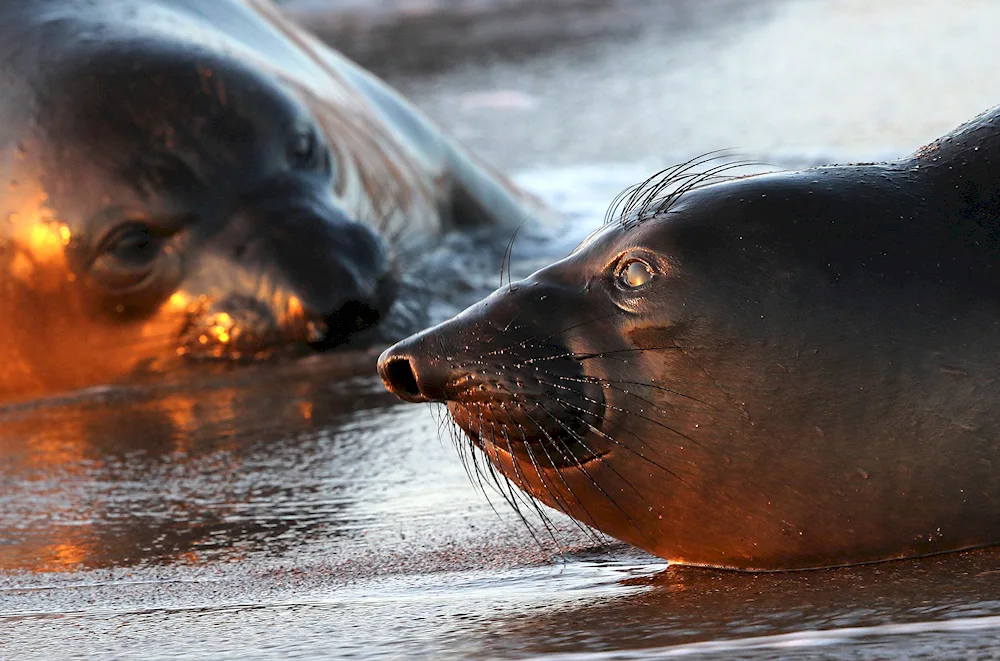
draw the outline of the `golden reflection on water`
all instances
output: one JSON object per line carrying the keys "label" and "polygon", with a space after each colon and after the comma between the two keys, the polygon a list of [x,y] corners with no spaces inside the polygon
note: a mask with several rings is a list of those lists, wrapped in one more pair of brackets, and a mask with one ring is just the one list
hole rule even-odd
{"label": "golden reflection on water", "polygon": [[[245,465],[249,458],[254,461],[273,444],[309,443],[316,433],[336,430],[341,418],[366,404],[363,397],[348,397],[334,385],[343,379],[340,367],[307,365],[282,371],[280,367],[239,370],[215,378],[128,389],[105,389],[74,398],[0,410],[0,511],[0,527],[0,570],[71,571],[82,568],[142,564],[186,564],[200,562],[205,548],[235,559],[245,552],[239,540],[281,533],[281,525],[298,525],[294,515],[285,523],[259,519],[270,516],[262,505],[262,516],[247,514],[248,503],[268,496],[245,479],[254,472]],[[366,375],[375,357],[362,354],[357,366]],[[373,401],[382,405],[388,398],[379,393]],[[267,486],[282,497],[279,475],[277,486]],[[177,495],[184,489],[193,490],[189,495]]]}

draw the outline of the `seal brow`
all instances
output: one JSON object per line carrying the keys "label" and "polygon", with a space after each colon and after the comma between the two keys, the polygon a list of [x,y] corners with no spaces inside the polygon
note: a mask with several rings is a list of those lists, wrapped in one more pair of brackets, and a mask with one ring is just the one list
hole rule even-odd
{"label": "seal brow", "polygon": [[618,194],[612,201],[605,215],[604,224],[609,224],[617,219],[623,219],[637,208],[637,203],[640,198],[647,198],[651,188],[654,196],[666,186],[677,181],[676,177],[681,175],[692,167],[708,162],[716,158],[721,158],[728,149],[720,149],[701,154],[683,163],[665,168],[655,173],[642,182],[628,187]]}

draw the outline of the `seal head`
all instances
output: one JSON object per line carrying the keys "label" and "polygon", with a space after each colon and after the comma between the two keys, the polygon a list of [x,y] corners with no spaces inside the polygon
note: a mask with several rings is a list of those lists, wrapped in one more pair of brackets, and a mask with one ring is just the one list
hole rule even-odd
{"label": "seal head", "polygon": [[99,384],[175,368],[194,359],[232,362],[371,343],[395,297],[402,270],[437,237],[458,228],[511,227],[528,216],[513,187],[470,157],[386,86],[287,21],[267,0],[97,0],[93,2],[0,0],[0,183],[0,402]]}
{"label": "seal head", "polygon": [[[236,62],[194,57],[149,44],[142,53],[103,49],[48,81],[49,92],[39,98],[37,120],[19,137],[14,157],[5,164],[10,184],[6,195],[5,305],[21,310],[5,337],[18,344],[20,356],[47,386],[60,378],[38,372],[47,364],[62,372],[71,363],[91,381],[128,371],[114,357],[135,366],[137,355],[162,361],[178,357],[250,359],[296,343],[330,348],[375,322],[393,300],[392,268],[387,245],[372,228],[351,217],[334,196],[338,172],[321,130],[309,110],[286,89]],[[104,367],[83,365],[90,353]],[[65,362],[42,358],[63,351]],[[115,64],[118,58],[128,56],[127,69]]]}
{"label": "seal head", "polygon": [[[999,111],[990,112],[908,159],[888,164],[832,167],[755,176],[704,186],[652,203],[596,232],[569,257],[497,292],[454,319],[397,344],[381,356],[378,369],[388,388],[407,401],[446,401],[458,425],[483,449],[491,464],[522,490],[588,525],[674,562],[751,570],[814,568],[922,555],[1000,542],[1000,491],[993,468],[1000,459],[998,399],[1000,260],[1000,174],[994,165],[1000,143]],[[507,416],[515,405],[527,413]]]}

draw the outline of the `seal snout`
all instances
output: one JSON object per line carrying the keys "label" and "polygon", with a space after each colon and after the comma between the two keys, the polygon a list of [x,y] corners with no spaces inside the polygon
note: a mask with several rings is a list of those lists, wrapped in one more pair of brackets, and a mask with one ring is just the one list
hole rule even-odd
{"label": "seal snout", "polygon": [[424,357],[408,348],[409,342],[404,341],[386,350],[379,358],[377,368],[386,388],[399,398],[409,402],[417,403],[446,401],[446,388],[449,378],[449,372],[442,361],[429,357]]}

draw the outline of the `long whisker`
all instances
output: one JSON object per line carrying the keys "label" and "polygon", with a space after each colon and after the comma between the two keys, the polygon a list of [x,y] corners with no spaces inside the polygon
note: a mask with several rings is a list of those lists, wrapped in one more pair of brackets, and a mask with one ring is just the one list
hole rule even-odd
{"label": "long whisker", "polygon": [[565,385],[542,380],[540,378],[539,383],[571,392],[576,396],[596,405],[631,416],[637,417],[652,423],[691,442],[693,445],[702,446],[699,442],[680,431],[668,426],[661,422],[637,412],[621,408],[604,402],[600,402],[581,393],[576,390]]}
{"label": "long whisker", "polygon": [[[588,536],[593,536],[593,530],[583,525],[574,517],[570,513],[568,504],[549,487],[541,469],[534,456],[527,438],[521,425],[515,423],[510,413],[506,407],[502,407],[510,420],[520,431],[524,447],[544,487],[562,512],[568,515],[575,525]],[[582,502],[559,470],[555,471],[563,485],[581,507],[587,514],[596,530],[596,524],[590,516]],[[540,444],[541,449],[552,466],[556,466],[545,444]],[[512,446],[508,446],[514,458]]]}
{"label": "long whisker", "polygon": [[[515,494],[516,493],[511,486],[509,478],[504,480],[509,490],[507,494],[501,490],[501,494],[505,500],[528,530],[535,541],[540,543],[535,536],[533,528],[527,520],[519,506]],[[481,414],[478,419],[479,424],[477,433],[480,438],[485,438],[484,430],[485,426]]]}
{"label": "long whisker", "polygon": [[[527,485],[527,477],[520,469],[518,462],[513,461],[514,455],[513,447],[508,436],[504,432],[504,437],[507,445],[507,449],[512,459],[512,465],[517,479],[517,483],[520,490],[519,494],[522,500],[536,513],[547,529],[550,528],[550,523],[548,518],[542,509],[538,501],[530,496]],[[490,443],[495,449],[500,447],[496,440],[496,436],[492,433],[493,423],[491,423],[491,434]],[[553,541],[558,542],[553,535]],[[528,496],[524,496],[527,492]]]}
{"label": "long whisker", "polygon": [[[552,531],[550,521],[538,502],[527,494],[526,477],[519,471],[518,466],[514,464],[516,482],[512,481],[510,477],[495,468],[493,464],[500,465],[500,460],[498,452],[500,446],[496,438],[494,422],[490,422],[490,439],[486,441],[493,450],[493,462],[488,461],[486,462],[491,474],[502,476],[509,495],[508,502],[512,504],[525,525],[531,527],[521,512],[519,506],[511,501],[518,501],[534,511],[557,545],[559,544]],[[542,549],[544,547],[535,535],[532,528],[532,536]],[[509,451],[513,453],[513,447],[508,445]],[[505,436],[508,444],[510,443],[509,438]],[[478,417],[482,423],[482,414]],[[518,490],[512,489],[515,484]],[[489,408],[492,414],[492,407]]]}
{"label": "long whisker", "polygon": [[[646,538],[645,533],[626,510],[597,482],[587,469],[584,463],[574,456],[565,442],[560,439],[556,440],[540,425],[536,421],[536,424],[548,440],[555,445],[557,443],[566,449],[575,462],[575,467],[583,473],[595,488],[601,492],[615,508],[619,510],[640,534]],[[590,454],[598,457],[598,461],[601,461],[598,455],[588,447],[582,437],[567,426],[557,417],[541,404],[536,404],[540,409],[564,429],[578,443]],[[602,462],[607,468],[613,472],[635,492],[644,503],[645,499],[631,483],[617,472],[606,462]]]}
{"label": "long whisker", "polygon": [[550,376],[563,380],[582,383],[588,383],[615,390],[635,397],[651,405],[656,406],[654,403],[622,387],[613,384],[620,384],[628,386],[638,386],[652,389],[670,394],[702,404],[710,408],[717,409],[714,405],[697,398],[666,387],[644,382],[592,377],[587,376],[581,377],[571,377],[545,372]]}
{"label": "long whisker", "polygon": [[[625,451],[638,457],[670,475],[689,488],[694,488],[676,472],[616,439],[591,423],[580,413],[587,414],[585,410],[561,399],[553,396],[554,401],[558,403],[568,412],[574,415],[574,419],[578,420],[587,426],[591,431]],[[627,427],[619,426],[621,430],[630,435],[654,454],[660,454],[647,442]]]}
{"label": "long whisker", "polygon": [[[558,499],[548,486],[539,466],[529,448],[526,444],[525,447],[528,451],[530,461],[544,487],[554,501],[558,503]],[[535,508],[543,524],[557,546],[562,547],[555,533],[555,528],[551,523],[547,515],[539,506]],[[516,463],[516,461],[512,443],[505,427],[500,427],[512,462]],[[500,407],[514,426],[520,430],[523,437],[523,431],[518,424],[514,421],[506,407],[501,404]]]}
{"label": "long whisker", "polygon": [[[565,443],[557,442],[534,417],[524,409],[525,416],[535,425],[545,438],[561,456],[563,460],[584,471],[585,475],[593,482],[593,478],[587,474],[580,461],[569,450]],[[566,487],[592,525],[595,531],[600,532],[594,517],[580,498],[568,484],[560,470],[552,460],[544,443],[539,444],[545,451],[555,470]],[[600,486],[595,484],[600,491]],[[577,517],[570,515],[573,519]]]}
{"label": "long whisker", "polygon": [[622,354],[639,353],[646,351],[666,351],[670,350],[683,351],[682,347],[674,345],[662,347],[643,347],[624,349],[618,349],[592,353],[585,353],[569,351],[559,354],[534,358],[525,359],[517,363],[517,367],[536,363],[565,358],[574,360],[580,362]]}

